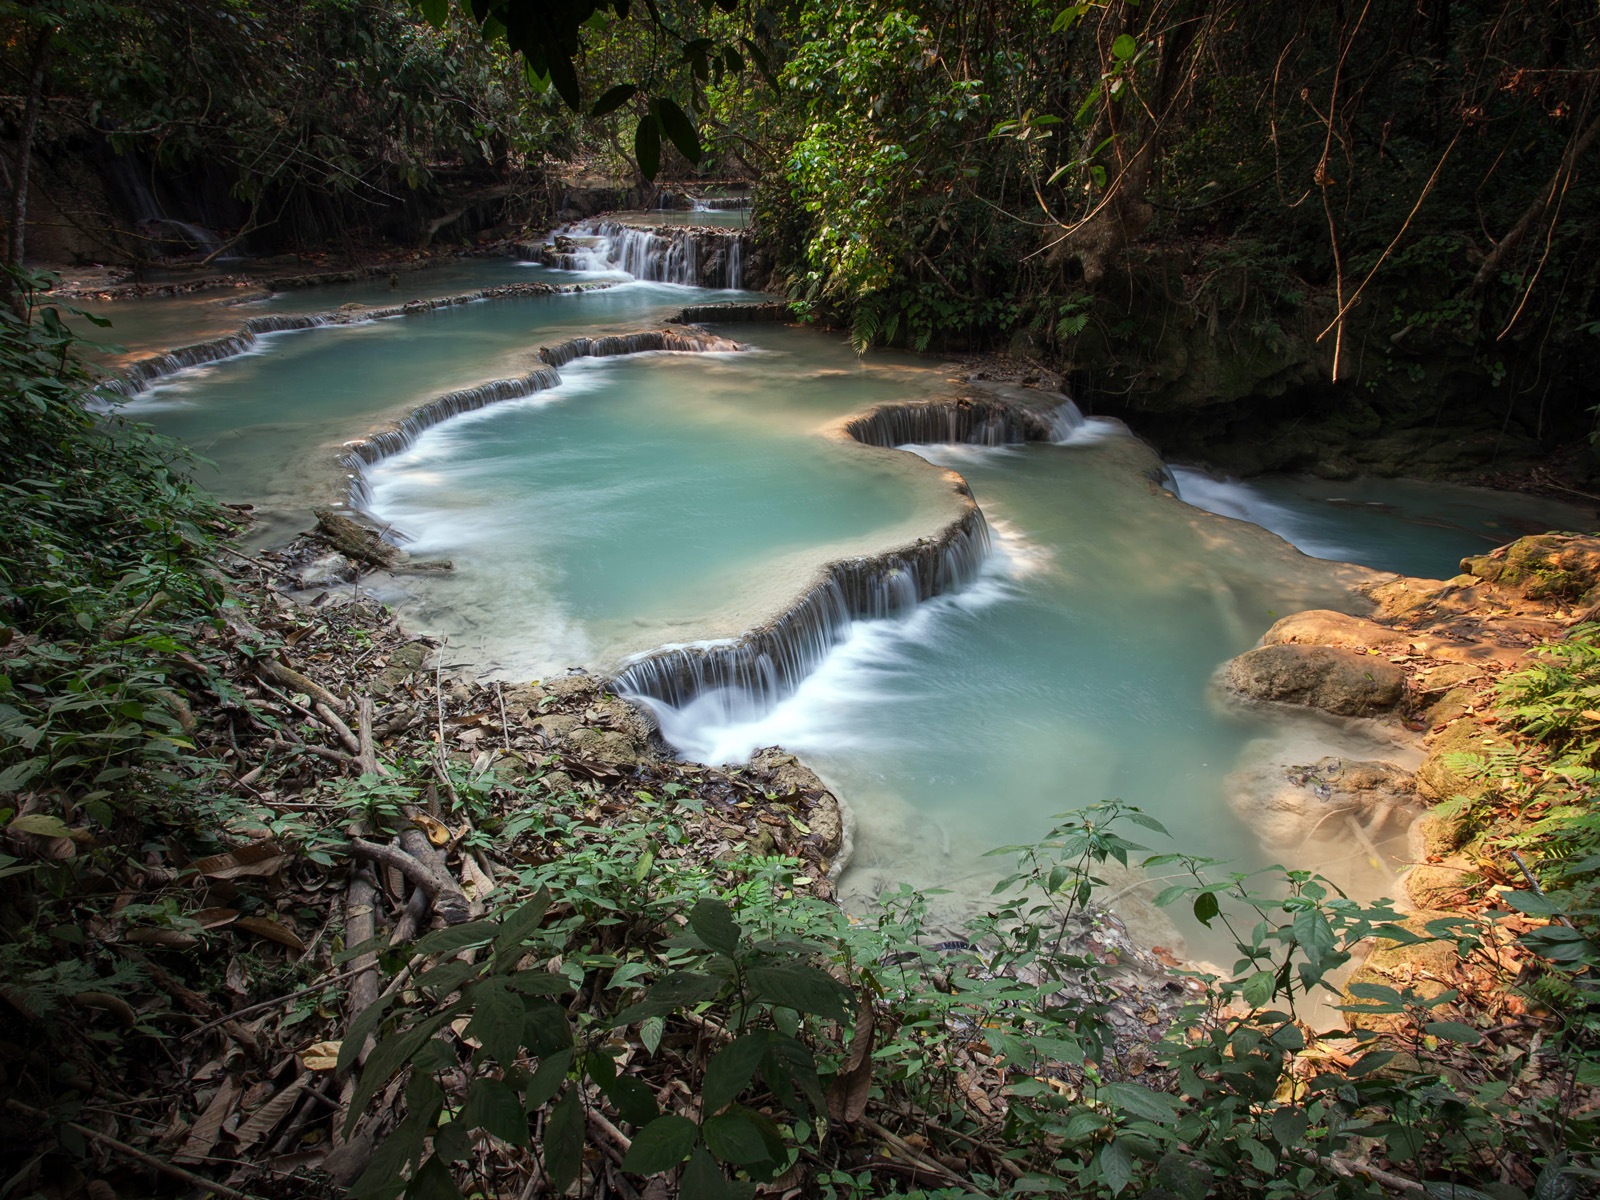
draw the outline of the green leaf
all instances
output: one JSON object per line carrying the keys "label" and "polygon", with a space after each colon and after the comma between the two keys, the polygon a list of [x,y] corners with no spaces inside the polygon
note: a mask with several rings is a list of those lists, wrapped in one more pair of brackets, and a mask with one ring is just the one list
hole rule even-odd
{"label": "green leaf", "polygon": [[660,130],[655,113],[651,111],[639,121],[635,134],[635,155],[640,171],[647,180],[654,180],[659,170],[660,152]]}
{"label": "green leaf", "polygon": [[507,956],[513,951],[521,948],[528,938],[541,924],[550,902],[550,892],[543,888],[527,902],[519,907],[504,919],[494,940],[494,951],[497,957]]}
{"label": "green leaf", "polygon": [[1135,38],[1125,33],[1118,36],[1114,41],[1112,47],[1112,56],[1121,62],[1130,59],[1138,52],[1138,44]]}
{"label": "green leaf", "polygon": [[1129,1113],[1158,1123],[1169,1124],[1176,1120],[1176,1112],[1170,1097],[1135,1084],[1113,1082],[1103,1085],[1100,1091],[1100,1097],[1108,1102],[1113,1109]]}
{"label": "green leaf", "polygon": [[1208,891],[1196,896],[1193,902],[1193,913],[1196,919],[1209,928],[1212,919],[1220,914],[1220,906],[1214,894]]}
{"label": "green leaf", "polygon": [[654,1091],[643,1080],[631,1075],[617,1075],[603,1090],[616,1106],[618,1112],[625,1121],[637,1126],[643,1126],[655,1120],[659,1114]]}
{"label": "green leaf", "polygon": [[522,999],[508,987],[504,979],[492,978],[469,989],[468,998],[474,1007],[474,1014],[465,1032],[468,1037],[477,1039],[489,1055],[504,1068],[514,1064],[522,1047],[525,1011]]}
{"label": "green leaf", "polygon": [[1287,1149],[1299,1147],[1309,1126],[1309,1120],[1305,1113],[1296,1108],[1284,1107],[1276,1110],[1272,1115],[1271,1126],[1273,1137],[1283,1149]]}
{"label": "green leaf", "polygon": [[840,1021],[846,1021],[850,1018],[852,994],[849,989],[825,972],[803,964],[793,964],[784,966],[754,966],[746,973],[753,992],[758,997],[786,1007]]}
{"label": "green leaf", "polygon": [[41,813],[35,813],[16,818],[7,828],[7,833],[20,834],[30,834],[47,837],[70,838],[72,831],[70,827],[58,817]]}
{"label": "green leaf", "polygon": [[695,1200],[729,1200],[733,1193],[722,1171],[705,1147],[698,1147],[694,1152],[681,1180],[679,1194],[687,1200],[691,1197]]}
{"label": "green leaf", "polygon": [[436,29],[443,29],[448,18],[449,0],[416,0],[419,9],[425,21]]}
{"label": "green leaf", "polygon": [[469,1128],[482,1128],[493,1136],[514,1145],[525,1146],[529,1144],[529,1123],[521,1102],[514,1091],[502,1080],[481,1076],[473,1080],[468,1090],[466,1102],[458,1121]]}
{"label": "green leaf", "polygon": [[578,1177],[582,1167],[583,1151],[585,1141],[584,1116],[577,1088],[569,1088],[552,1109],[547,1120],[543,1145],[545,1166],[554,1194],[559,1195],[566,1191]]}
{"label": "green leaf", "polygon": [[707,1148],[722,1162],[744,1167],[776,1161],[762,1131],[746,1112],[736,1109],[710,1118],[705,1122],[702,1130]]}
{"label": "green leaf", "polygon": [[461,1200],[461,1195],[446,1161],[438,1153],[431,1155],[406,1186],[407,1200]]}
{"label": "green leaf", "polygon": [[639,1131],[622,1163],[623,1171],[648,1175],[676,1168],[689,1154],[699,1138],[699,1128],[691,1121],[675,1114],[668,1114],[655,1119]]}
{"label": "green leaf", "polygon": [[1114,1196],[1120,1194],[1133,1180],[1133,1168],[1129,1153],[1123,1141],[1115,1139],[1104,1144],[1099,1151],[1097,1159],[1103,1178]]}
{"label": "green leaf", "polygon": [[575,1054],[575,1048],[569,1048],[544,1057],[531,1078],[524,1092],[523,1102],[525,1110],[530,1112],[546,1104],[554,1095],[566,1078]]}
{"label": "green leaf", "polygon": [[690,913],[688,920],[691,929],[708,947],[731,957],[738,949],[741,931],[728,905],[718,899],[706,898],[696,903]]}
{"label": "green leaf", "polygon": [[674,101],[659,96],[653,102],[661,127],[671,142],[691,164],[699,164],[703,154],[697,133],[690,119]]}
{"label": "green leaf", "polygon": [[1424,1030],[1429,1034],[1452,1042],[1469,1045],[1482,1041],[1482,1034],[1477,1030],[1462,1023],[1450,1021],[1425,1022]]}
{"label": "green leaf", "polygon": [[749,1084],[769,1044],[770,1034],[764,1029],[741,1036],[715,1054],[707,1066],[702,1086],[702,1103],[704,1113],[716,1113],[733,1101]]}
{"label": "green leaf", "polygon": [[591,116],[598,117],[606,115],[614,111],[636,95],[639,89],[635,84],[619,84],[606,91],[595,103],[591,110]]}
{"label": "green leaf", "polygon": [[465,923],[431,932],[414,944],[413,953],[423,955],[450,955],[465,949],[486,945],[494,938],[497,927],[493,922],[480,920]]}

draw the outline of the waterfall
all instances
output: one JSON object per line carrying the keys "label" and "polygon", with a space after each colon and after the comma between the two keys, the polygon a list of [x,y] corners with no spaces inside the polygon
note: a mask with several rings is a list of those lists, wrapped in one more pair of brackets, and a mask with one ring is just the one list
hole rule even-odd
{"label": "waterfall", "polygon": [[523,398],[557,386],[562,381],[555,368],[545,367],[515,378],[498,380],[444,394],[419,407],[392,426],[347,444],[339,464],[351,470],[350,497],[354,507],[363,508],[371,499],[362,468],[400,452],[412,445],[424,431],[453,417],[508,400]]}
{"label": "waterfall", "polygon": [[247,320],[235,334],[175,349],[162,354],[139,360],[124,368],[120,377],[103,381],[98,386],[102,393],[130,397],[144,391],[160,379],[184,370],[248,353],[256,347],[260,335],[317,327],[332,323],[333,319],[327,316],[255,316]]}
{"label": "waterfall", "polygon": [[505,401],[523,398],[558,386],[561,379],[557,368],[581,357],[606,357],[657,351],[700,353],[739,351],[746,348],[730,340],[709,335],[697,336],[665,330],[595,338],[578,338],[539,350],[540,357],[547,365],[523,375],[449,392],[430,400],[391,425],[346,444],[338,462],[350,472],[350,501],[353,507],[364,508],[371,500],[363,468],[407,449],[424,431],[453,417]]}
{"label": "waterfall", "polygon": [[668,319],[670,323],[681,324],[775,322],[788,322],[793,318],[788,302],[768,302],[764,303],[728,303],[686,306]]}
{"label": "waterfall", "polygon": [[692,211],[710,212],[715,211],[743,210],[749,206],[749,198],[744,196],[724,196],[720,197],[691,197],[690,207]]}
{"label": "waterfall", "polygon": [[582,357],[607,357],[659,351],[690,352],[730,352],[744,350],[744,346],[731,340],[710,335],[695,335],[663,330],[589,338],[585,337],[574,338],[551,347],[540,347],[539,356],[544,362],[558,368]]}
{"label": "waterfall", "polygon": [[637,658],[612,680],[611,687],[620,695],[678,707],[711,690],[731,689],[757,708],[769,708],[790,694],[833,648],[845,640],[854,621],[902,616],[923,600],[957,589],[973,579],[990,552],[990,535],[977,505],[973,504],[938,537],[872,557],[855,558],[828,564],[805,594],[774,621],[730,641],[662,649]]}
{"label": "waterfall", "polygon": [[741,287],[743,283],[743,244],[747,231],[689,227],[637,227],[610,220],[598,220],[572,226],[556,236],[551,246],[545,247],[539,261],[552,268],[582,272],[623,272],[638,280],[702,287]]}
{"label": "waterfall", "polygon": [[848,436],[869,445],[888,447],[907,445],[948,443],[996,446],[1025,442],[1055,440],[1054,411],[1046,411],[1009,400],[962,398],[953,400],[918,402],[881,406],[845,422],[843,429]]}
{"label": "waterfall", "polygon": [[96,388],[104,395],[128,398],[143,392],[160,380],[184,370],[245,354],[255,349],[260,335],[357,323],[420,314],[480,301],[574,293],[614,286],[609,284],[557,285],[540,282],[517,282],[484,288],[472,292],[375,308],[363,308],[311,315],[265,315],[248,318],[235,333],[141,359],[121,369],[119,376],[101,381]]}
{"label": "waterfall", "polygon": [[1086,419],[1080,410],[1072,400],[1067,399],[1048,416],[1053,435],[1049,440],[1058,444],[1065,444],[1077,439],[1085,427]]}

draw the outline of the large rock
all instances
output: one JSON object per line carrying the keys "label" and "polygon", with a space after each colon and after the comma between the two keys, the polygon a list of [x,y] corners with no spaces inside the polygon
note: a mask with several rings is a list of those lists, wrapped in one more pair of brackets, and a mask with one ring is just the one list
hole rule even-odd
{"label": "large rock", "polygon": [[1415,809],[1415,786],[1411,773],[1388,763],[1327,756],[1311,763],[1274,761],[1270,756],[1231,774],[1228,781],[1230,804],[1271,853],[1287,848],[1302,849],[1310,839],[1347,843],[1352,835],[1346,819],[1355,821],[1369,839],[1378,840],[1391,823],[1403,831]]}
{"label": "large rock", "polygon": [[1373,716],[1393,708],[1403,695],[1404,673],[1389,661],[1347,649],[1316,645],[1279,644],[1260,647],[1231,660],[1224,668],[1223,682],[1247,700],[1308,706],[1341,716]]}
{"label": "large rock", "polygon": [[1329,610],[1309,610],[1293,614],[1276,622],[1261,639],[1264,645],[1296,644],[1351,648],[1398,646],[1406,642],[1405,634],[1372,621]]}
{"label": "large rock", "polygon": [[1590,536],[1551,533],[1521,538],[1488,554],[1462,559],[1461,569],[1466,574],[1511,588],[1528,599],[1565,603],[1593,603],[1600,598],[1600,539]]}

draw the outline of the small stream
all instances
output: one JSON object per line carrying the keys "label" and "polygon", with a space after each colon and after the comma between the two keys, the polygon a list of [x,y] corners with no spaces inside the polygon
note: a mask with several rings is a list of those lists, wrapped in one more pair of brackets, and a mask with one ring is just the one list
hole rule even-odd
{"label": "small stream", "polygon": [[[837,437],[840,418],[873,406],[958,394],[951,365],[887,351],[858,359],[841,337],[781,326],[740,324],[715,330],[748,345],[743,352],[584,360],[562,367],[559,387],[450,420],[366,471],[367,507],[420,557],[453,559],[451,575],[412,579],[388,593],[412,624],[446,639],[449,664],[520,679],[582,666],[611,673],[652,649],[732,638],[783,610],[824,564],[916,540],[952,519],[951,470],[964,477],[986,518],[993,550],[966,587],[883,619],[844,622],[809,675],[774,695],[724,687],[675,707],[649,699],[671,744],[688,757],[722,763],[775,743],[802,754],[851,805],[858,821],[856,856],[841,891],[857,907],[902,882],[949,891],[939,902],[952,924],[983,902],[1008,860],[982,857],[990,847],[1037,838],[1056,813],[1112,797],[1138,805],[1168,825],[1177,847],[1251,867],[1290,857],[1368,895],[1388,889],[1391,866],[1346,845],[1262,845],[1232,805],[1229,776],[1266,741],[1305,753],[1403,759],[1380,735],[1240,714],[1219,705],[1208,683],[1218,664],[1249,647],[1275,619],[1306,607],[1358,608],[1349,587],[1376,570],[1452,575],[1456,560],[1535,527],[1592,527],[1593,513],[1495,493],[1401,482],[1219,481],[1181,467],[1169,476],[1147,448],[1114,423],[1089,421],[1059,445],[864,447]],[[541,347],[571,336],[655,326],[684,304],[755,296],[626,280],[604,292],[487,301],[387,320],[266,336],[252,353],[174,376],[127,404],[127,413],[180,437],[212,461],[200,478],[226,499],[259,505],[268,541],[303,527],[307,508],[348,488],[336,461],[342,444],[444,392],[530,371]],[[405,299],[516,280],[595,278],[526,264],[472,262],[399,277]],[[223,310],[307,312],[350,303],[393,304],[387,280]],[[171,336],[183,318],[152,300],[109,309],[124,341]],[[1118,905],[1149,941],[1183,937],[1139,904],[1136,887]],[[191,328],[216,324],[217,310],[184,302]],[[1402,829],[1380,848],[1403,858]]]}

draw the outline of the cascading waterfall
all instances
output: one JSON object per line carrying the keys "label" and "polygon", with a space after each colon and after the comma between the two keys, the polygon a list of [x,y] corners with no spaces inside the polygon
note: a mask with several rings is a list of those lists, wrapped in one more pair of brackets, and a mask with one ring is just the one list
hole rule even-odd
{"label": "cascading waterfall", "polygon": [[678,324],[788,322],[794,317],[787,301],[749,304],[734,303],[687,306],[669,318],[670,323]]}
{"label": "cascading waterfall", "polygon": [[701,287],[742,289],[744,281],[743,248],[745,231],[684,227],[645,228],[608,220],[599,220],[570,227],[542,251],[539,261],[552,268],[582,272],[624,272],[638,280]]}
{"label": "cascading waterfall", "polygon": [[744,196],[726,196],[722,197],[691,197],[690,207],[692,211],[710,212],[719,211],[741,210],[749,207],[749,198]]}
{"label": "cascading waterfall", "polygon": [[160,379],[184,370],[248,353],[254,349],[260,335],[325,326],[334,322],[334,318],[325,315],[291,316],[256,316],[247,320],[235,334],[175,349],[166,353],[139,360],[124,368],[120,377],[103,381],[98,387],[103,394],[130,397],[147,389]]}
{"label": "cascading waterfall", "polygon": [[419,314],[480,301],[575,293],[613,286],[608,284],[557,285],[540,282],[521,282],[494,286],[452,296],[408,301],[398,305],[305,315],[265,315],[248,318],[235,333],[135,361],[120,370],[119,376],[101,381],[96,387],[104,396],[129,398],[146,390],[162,379],[185,370],[253,352],[261,335],[358,323]]}
{"label": "cascading waterfall", "polygon": [[1075,430],[1085,420],[1070,400],[1054,408],[1045,409],[1005,399],[962,398],[957,400],[885,405],[846,421],[842,430],[852,438],[869,445],[888,447],[922,444],[961,444],[999,446],[1030,441],[1054,442]]}
{"label": "cascading waterfall", "polygon": [[561,381],[557,368],[581,357],[607,357],[659,351],[686,353],[734,352],[747,348],[738,343],[710,335],[699,336],[668,331],[650,331],[597,338],[576,338],[538,351],[546,366],[514,378],[497,380],[447,393],[418,407],[393,425],[346,444],[339,463],[350,471],[349,502],[359,510],[368,506],[372,497],[362,469],[409,448],[424,431],[453,417],[505,401],[524,398],[558,386]]}
{"label": "cascading waterfall", "polygon": [[733,340],[707,335],[694,335],[662,330],[597,337],[577,337],[550,347],[541,347],[538,354],[544,362],[558,368],[582,357],[605,357],[661,351],[690,352],[733,352],[746,348]]}
{"label": "cascading waterfall", "polygon": [[854,621],[902,616],[923,600],[958,589],[975,578],[992,547],[988,528],[980,510],[974,504],[940,536],[880,555],[831,563],[800,599],[776,620],[731,641],[662,649],[636,659],[611,681],[617,693],[646,702],[678,707],[707,693],[724,690],[732,704],[762,712],[789,695],[832,649],[846,640]]}

